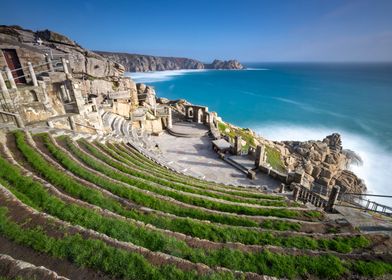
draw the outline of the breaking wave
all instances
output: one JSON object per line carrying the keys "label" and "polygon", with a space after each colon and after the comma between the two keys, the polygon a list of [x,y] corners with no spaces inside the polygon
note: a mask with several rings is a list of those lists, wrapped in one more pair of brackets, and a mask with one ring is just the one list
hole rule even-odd
{"label": "breaking wave", "polygon": [[[321,140],[331,133],[337,132],[341,134],[344,149],[349,149],[356,152],[360,156],[363,161],[363,165],[353,165],[349,168],[362,179],[366,184],[369,193],[385,195],[392,195],[392,186],[391,182],[392,168],[392,152],[371,138],[338,129],[329,128],[320,126],[318,127],[309,127],[297,125],[277,123],[270,123],[253,128],[253,130],[267,139],[279,141],[288,140],[294,140],[303,141],[316,139]],[[371,197],[369,199],[387,205],[391,205],[392,199]]]}
{"label": "breaking wave", "polygon": [[158,82],[167,81],[172,79],[178,76],[190,73],[207,71],[209,70],[203,69],[191,69],[189,70],[173,70],[161,71],[139,72],[127,72],[126,71],[125,76],[131,77],[135,82],[140,83],[145,83]]}

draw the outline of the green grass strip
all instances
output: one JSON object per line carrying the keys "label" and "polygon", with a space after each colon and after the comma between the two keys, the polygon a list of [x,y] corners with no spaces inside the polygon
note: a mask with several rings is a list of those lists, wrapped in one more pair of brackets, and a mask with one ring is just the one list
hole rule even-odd
{"label": "green grass strip", "polygon": [[[22,228],[17,224],[7,219],[6,208],[0,207],[0,234],[5,237],[15,242],[32,248],[37,251],[45,253],[60,259],[67,259],[81,267],[88,267],[96,269],[115,277],[131,279],[234,279],[231,273],[219,274],[215,273],[204,277],[192,272],[186,272],[178,269],[171,265],[153,266],[141,255],[112,247],[102,241],[93,239],[85,239],[78,235],[65,235],[62,239],[50,237],[40,228]],[[278,277],[286,277],[292,279],[299,277],[308,278],[310,274],[321,278],[336,279],[341,278],[353,268],[353,272],[363,275],[379,276],[392,273],[392,264],[380,262],[381,261],[363,262],[343,261],[333,256],[318,256],[314,257],[300,256],[291,256],[280,254],[274,254],[266,250],[260,254],[257,259],[258,270],[267,275],[274,275]],[[231,256],[222,255],[220,262],[232,263],[238,261]],[[249,263],[243,263],[243,269],[249,269]]]}
{"label": "green grass strip", "polygon": [[[237,205],[226,204],[214,201],[206,200],[202,198],[189,196],[169,190],[163,189],[157,186],[152,185],[140,180],[128,176],[116,171],[98,162],[93,158],[80,151],[72,142],[69,138],[66,138],[67,145],[74,154],[86,164],[98,171],[113,179],[118,180],[145,190],[151,191],[161,195],[168,196],[184,203],[218,211],[231,213],[260,216],[272,216],[284,218],[301,218],[302,215],[311,218],[315,217],[317,218],[321,216],[321,213],[317,211],[301,211],[282,209],[275,209],[255,208]],[[120,171],[127,173],[140,178],[149,180],[136,172],[121,165],[102,154],[99,150],[88,144],[83,141],[82,145],[85,145],[93,155]],[[160,181],[158,178],[156,182]]]}
{"label": "green grass strip", "polygon": [[6,215],[7,209],[0,206],[0,234],[5,237],[19,244],[30,247],[36,251],[48,254],[55,258],[68,260],[80,267],[89,267],[103,272],[113,277],[128,279],[147,279],[157,279],[235,279],[233,275],[229,272],[223,273],[216,273],[204,276],[199,275],[192,271],[188,272],[179,269],[172,265],[155,266],[148,262],[144,257],[139,254],[108,246],[105,242],[93,239],[84,239],[80,234],[71,235],[67,235],[62,238],[55,238],[48,236],[41,228],[23,228],[17,224],[10,221]]}
{"label": "green grass strip", "polygon": [[244,203],[255,204],[263,206],[273,206],[284,207],[288,204],[284,201],[277,201],[263,200],[249,199],[247,200],[239,198],[233,197],[227,194],[211,192],[211,191],[205,188],[196,188],[185,183],[176,181],[176,178],[168,177],[165,174],[157,173],[150,169],[149,171],[143,170],[138,166],[133,163],[128,161],[123,158],[117,153],[106,146],[99,143],[95,143],[100,149],[100,150],[105,152],[109,156],[122,163],[115,162],[114,160],[110,160],[110,162],[114,162],[118,165],[125,164],[133,169],[126,168],[127,170],[131,170],[138,175],[130,174],[132,175],[146,179],[163,185],[174,189],[186,192],[198,194],[202,195],[234,202]]}
{"label": "green grass strip", "polygon": [[[196,209],[183,208],[166,201],[148,195],[139,190],[126,187],[120,183],[115,183],[101,176],[98,176],[88,171],[74,161],[56,147],[47,145],[47,147],[54,157],[66,168],[76,175],[97,185],[111,192],[116,195],[130,200],[137,204],[154,209],[179,216],[186,217],[190,217],[201,220],[207,220],[219,223],[240,226],[256,227],[260,225],[252,220],[240,217],[209,213]],[[77,182],[71,177],[53,167],[37,152],[25,142],[25,136],[23,132],[18,131],[14,133],[17,146],[31,166],[34,168],[37,173],[54,185],[64,190],[73,196],[115,212],[121,211],[121,206],[117,201],[105,197],[99,191],[88,188]]]}
{"label": "green grass strip", "polygon": [[[245,195],[248,197],[254,198],[283,200],[285,198],[279,196],[264,194],[254,190],[232,185],[227,185],[220,183],[208,181],[180,173],[174,172],[174,173],[182,178],[189,180],[202,186],[211,187],[216,187],[224,189],[228,191],[228,194],[232,190],[233,194],[238,193]],[[153,168],[155,167],[161,170],[168,172],[168,170],[162,166],[156,163],[152,160],[141,153],[133,147],[127,144],[115,144],[117,148],[121,149],[124,152],[133,156],[146,164]]]}
{"label": "green grass strip", "polygon": [[197,181],[196,182],[196,178],[186,177],[185,175],[168,170],[164,168],[140,154],[136,151],[132,151],[132,147],[128,149],[119,144],[114,145],[109,143],[107,146],[110,149],[115,152],[128,161],[147,170],[154,170],[171,178],[177,182],[188,184],[195,187],[204,188],[217,188],[216,190],[220,192],[228,194],[235,195],[247,198],[263,199],[274,200],[284,200],[284,198],[280,196],[251,192],[243,188],[242,191],[238,191],[238,188],[232,190],[227,186],[221,186],[217,184],[209,183],[208,184],[206,180],[204,184]]}
{"label": "green grass strip", "polygon": [[[178,256],[184,258],[191,256],[194,258],[188,260],[195,262],[202,262],[205,257],[201,251],[191,250],[185,243],[156,232],[143,228],[134,225],[120,220],[103,217],[94,211],[88,208],[84,208],[75,204],[66,204],[60,199],[50,194],[44,189],[40,183],[36,182],[30,178],[22,176],[17,168],[11,165],[0,157],[0,182],[7,186],[21,201],[39,210],[41,210],[59,218],[106,234],[117,239],[134,243],[154,251],[160,251],[169,253],[176,252],[181,252]],[[302,236],[285,238],[281,237],[276,237],[269,233],[263,233],[253,236],[260,238],[263,243],[277,246],[294,247],[304,249],[329,249],[344,253],[351,252],[352,249],[368,247],[370,245],[368,240],[364,237],[352,237],[329,239],[325,240],[321,239],[317,240]]]}
{"label": "green grass strip", "polygon": [[[112,218],[102,216],[90,209],[81,207],[72,203],[66,203],[54,196],[49,194],[40,183],[36,182],[29,178],[21,176],[13,166],[7,164],[0,157],[1,177],[7,180],[7,184],[12,192],[14,188],[17,190],[16,195],[22,193],[29,197],[29,203],[34,202],[31,206],[37,209],[48,213],[61,219],[83,227],[95,230],[122,241],[130,242],[153,251],[160,251],[183,258],[195,263],[204,263],[210,266],[224,266],[230,269],[239,270],[243,270],[242,264],[246,263],[251,272],[264,273],[264,271],[256,271],[260,267],[257,260],[262,257],[262,253],[246,253],[241,251],[229,249],[205,250],[203,249],[191,248],[184,242],[157,232],[152,231],[147,228],[141,227],[128,222]],[[237,260],[235,262],[224,262],[225,258]],[[18,198],[23,200],[23,196]]]}

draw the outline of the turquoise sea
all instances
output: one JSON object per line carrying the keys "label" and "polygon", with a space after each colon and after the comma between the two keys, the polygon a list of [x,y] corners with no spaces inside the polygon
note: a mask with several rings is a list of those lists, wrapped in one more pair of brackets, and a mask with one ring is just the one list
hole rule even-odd
{"label": "turquoise sea", "polygon": [[[210,111],[215,111],[226,121],[242,127],[248,127],[261,135],[273,140],[298,140],[321,139],[333,132],[339,132],[342,136],[344,148],[352,149],[362,157],[364,164],[350,168],[366,181],[369,192],[388,195],[392,193],[392,64],[357,64],[277,63],[255,63],[247,64],[248,70],[206,70],[196,71],[188,70],[142,73],[128,73],[137,82],[143,82],[154,86],[158,96],[173,99],[184,98],[192,103],[208,106]],[[383,201],[390,204],[392,201]]]}

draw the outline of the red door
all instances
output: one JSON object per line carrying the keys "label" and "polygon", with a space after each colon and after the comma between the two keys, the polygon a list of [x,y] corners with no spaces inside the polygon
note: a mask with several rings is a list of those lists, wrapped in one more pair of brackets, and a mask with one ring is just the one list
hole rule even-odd
{"label": "red door", "polygon": [[[2,50],[8,66],[11,70],[15,81],[15,83],[26,83],[26,81],[24,77],[20,77],[24,75],[22,68],[21,70],[21,65],[15,49],[4,49]],[[16,69],[20,69],[16,71],[12,71]]]}

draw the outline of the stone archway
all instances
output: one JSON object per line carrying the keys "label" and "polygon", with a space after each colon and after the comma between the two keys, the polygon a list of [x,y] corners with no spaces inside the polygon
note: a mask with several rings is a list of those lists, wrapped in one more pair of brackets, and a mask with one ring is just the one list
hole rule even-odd
{"label": "stone archway", "polygon": [[193,118],[193,112],[194,114],[193,109],[193,107],[189,107],[188,110],[188,116],[189,118]]}
{"label": "stone archway", "polygon": [[197,111],[197,123],[202,123],[203,121],[203,116],[204,114],[202,109],[200,107]]}
{"label": "stone archway", "polygon": [[205,118],[205,123],[208,124],[210,123],[210,117],[209,113],[206,113]]}

